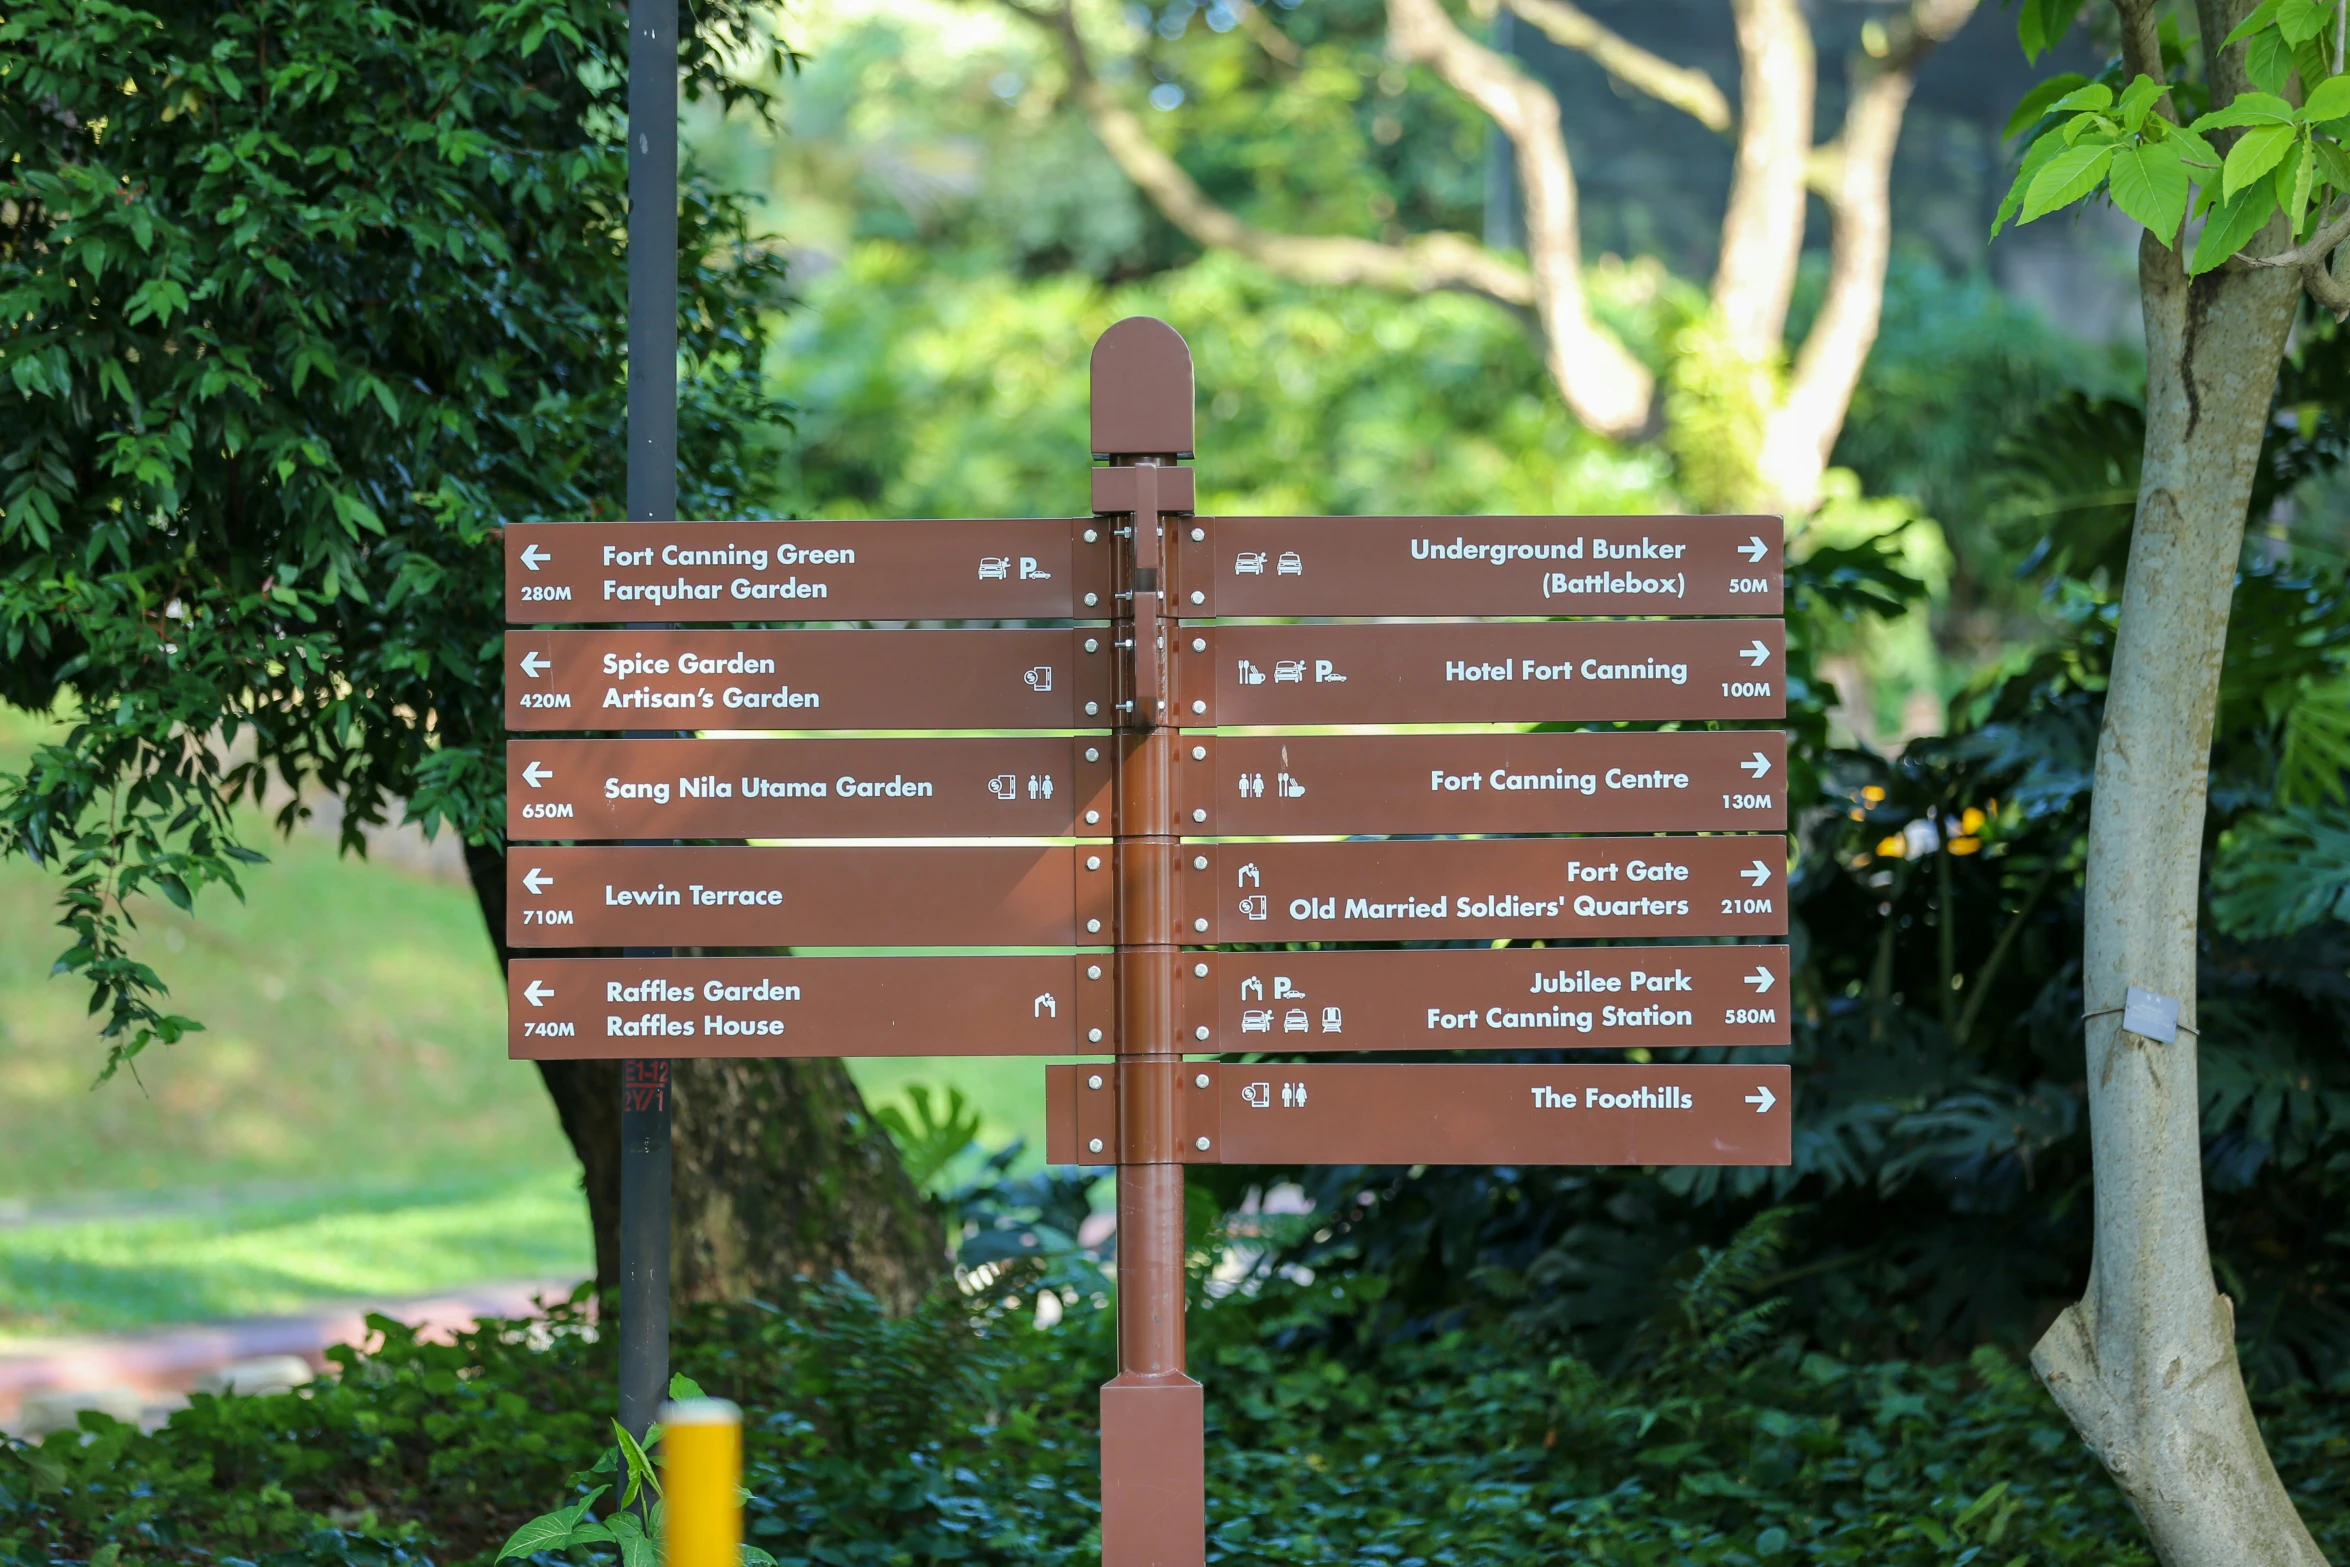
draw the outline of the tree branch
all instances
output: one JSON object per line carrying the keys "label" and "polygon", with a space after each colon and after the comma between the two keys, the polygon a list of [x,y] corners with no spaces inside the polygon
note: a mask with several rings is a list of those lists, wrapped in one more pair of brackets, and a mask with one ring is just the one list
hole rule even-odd
{"label": "tree branch", "polygon": [[1139,120],[1094,74],[1087,52],[1068,8],[1039,11],[1014,3],[1011,8],[1046,29],[1059,44],[1077,100],[1099,140],[1125,174],[1173,224],[1203,246],[1231,250],[1283,276],[1308,283],[1372,285],[1409,293],[1457,288],[1519,309],[1536,303],[1536,285],[1523,269],[1461,236],[1447,233],[1425,235],[1395,246],[1353,237],[1282,234],[1257,228],[1213,201],[1174,159],[1156,145]]}
{"label": "tree branch", "polygon": [[2350,252],[2338,252],[2330,268],[2324,262],[2311,262],[2300,268],[2305,289],[2317,304],[2333,313],[2338,322],[2350,318],[2350,279],[2344,276],[2346,263],[2350,263]]}
{"label": "tree branch", "polygon": [[1778,503],[1793,512],[1809,511],[1881,321],[1883,288],[1890,254],[1890,170],[1918,67],[1929,53],[1958,32],[1976,11],[1978,0],[1916,0],[1891,24],[1882,54],[1856,57],[1852,65],[1852,91],[1832,168],[1835,184],[1825,194],[1833,219],[1830,272],[1821,310],[1800,352],[1786,394],[1767,422],[1760,472]]}
{"label": "tree branch", "polygon": [[1277,61],[1294,69],[1303,65],[1303,52],[1297,44],[1265,17],[1255,0],[1231,0],[1231,6],[1250,39]]}
{"label": "tree branch", "polygon": [[2350,239],[2350,205],[2341,214],[2315,230],[2310,239],[2297,246],[2269,255],[2256,255],[2240,252],[2230,261],[2252,267],[2287,267],[2298,268],[2324,264],[2345,241]]}
{"label": "tree branch", "polygon": [[1735,173],[1723,227],[1712,301],[1732,347],[1760,365],[1779,353],[1802,246],[1806,198],[1805,171],[1811,149],[1815,93],[1813,41],[1798,0],[1732,0],[1741,64],[1741,99]]}
{"label": "tree branch", "polygon": [[1577,187],[1554,96],[1512,61],[1468,37],[1436,0],[1388,0],[1390,50],[1398,60],[1427,66],[1492,119],[1513,146],[1519,171],[1528,253],[1549,368],[1567,403],[1581,421],[1604,434],[1621,437],[1635,433],[1648,421],[1653,385],[1652,374],[1590,317],[1582,285]]}
{"label": "tree branch", "polygon": [[1511,10],[1562,47],[1584,54],[1619,82],[1686,113],[1715,132],[1726,132],[1732,124],[1732,112],[1725,95],[1706,72],[1674,64],[1623,38],[1565,0],[1505,0]]}

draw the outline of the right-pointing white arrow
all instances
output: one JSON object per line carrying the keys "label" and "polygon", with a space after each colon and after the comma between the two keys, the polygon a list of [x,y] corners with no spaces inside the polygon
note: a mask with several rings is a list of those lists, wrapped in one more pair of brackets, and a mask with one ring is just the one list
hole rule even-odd
{"label": "right-pointing white arrow", "polygon": [[1742,976],[1744,982],[1755,988],[1759,994],[1768,992],[1774,983],[1774,977],[1767,967],[1759,965],[1752,975]]}
{"label": "right-pointing white arrow", "polygon": [[1769,649],[1757,637],[1748,648],[1739,650],[1739,655],[1749,661],[1750,665],[1759,666],[1769,658]]}
{"label": "right-pointing white arrow", "polygon": [[1756,750],[1750,760],[1739,763],[1741,768],[1757,779],[1767,775],[1771,767],[1770,760],[1762,753]]}
{"label": "right-pointing white arrow", "polygon": [[541,893],[545,888],[552,885],[554,879],[535,866],[528,870],[522,879],[527,889],[534,895]]}
{"label": "right-pointing white arrow", "polygon": [[1749,868],[1742,869],[1738,874],[1757,888],[1767,882],[1771,873],[1767,864],[1759,859],[1752,862]]}
{"label": "right-pointing white arrow", "polygon": [[526,675],[536,678],[540,673],[551,666],[551,662],[543,657],[537,650],[529,650],[519,661],[519,666]]}
{"label": "right-pointing white arrow", "polygon": [[525,768],[522,775],[534,789],[542,786],[545,780],[552,777],[552,771],[534,758]]}
{"label": "right-pointing white arrow", "polygon": [[1745,544],[1737,547],[1737,552],[1743,555],[1752,563],[1759,563],[1766,553],[1768,548],[1758,536],[1750,535],[1749,541]]}
{"label": "right-pointing white arrow", "polygon": [[1756,1092],[1745,1097],[1745,1102],[1756,1106],[1758,1113],[1767,1113],[1776,1102],[1776,1097],[1767,1086],[1760,1086]]}
{"label": "right-pointing white arrow", "polygon": [[522,993],[534,1008],[543,1006],[547,998],[556,993],[541,981],[534,978]]}

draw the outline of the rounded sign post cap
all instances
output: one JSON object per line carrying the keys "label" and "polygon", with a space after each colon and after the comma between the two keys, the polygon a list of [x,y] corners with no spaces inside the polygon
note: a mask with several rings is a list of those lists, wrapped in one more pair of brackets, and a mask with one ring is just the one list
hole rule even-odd
{"label": "rounded sign post cap", "polygon": [[1191,355],[1183,337],[1166,323],[1150,317],[1130,317],[1111,326],[1097,341],[1091,357],[1091,451],[1098,456],[1191,456],[1194,448],[1194,387]]}

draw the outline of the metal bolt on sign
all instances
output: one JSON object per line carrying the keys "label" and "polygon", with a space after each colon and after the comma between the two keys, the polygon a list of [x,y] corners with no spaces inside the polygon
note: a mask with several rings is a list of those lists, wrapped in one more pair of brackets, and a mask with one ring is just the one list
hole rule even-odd
{"label": "metal bolt on sign", "polygon": [[[1785,1164],[1791,1131],[1787,1067],[1581,1060],[1570,1052],[1788,1044],[1785,742],[1776,728],[1524,731],[1532,723],[1780,720],[1786,698],[1780,520],[1767,517],[1223,518],[1196,514],[1192,360],[1172,327],[1141,317],[1112,326],[1092,354],[1092,516],[1062,520],[542,524],[507,531],[509,922],[509,1041],[515,1059],[626,1059],[634,1093],[660,1095],[675,1057],[966,1054],[1097,1057],[1046,1071],[1049,1157],[1117,1168],[1118,1366],[1100,1394],[1105,1567],[1196,1567],[1204,1561],[1203,1387],[1185,1369],[1183,1166],[1194,1163]],[[1564,1065],[1312,1061],[1327,1053],[1565,1051]],[[1021,629],[817,629],[848,621],[1024,620]],[[794,944],[882,948],[882,956],[791,956]],[[1308,1057],[1244,1065],[1185,1056]]]}

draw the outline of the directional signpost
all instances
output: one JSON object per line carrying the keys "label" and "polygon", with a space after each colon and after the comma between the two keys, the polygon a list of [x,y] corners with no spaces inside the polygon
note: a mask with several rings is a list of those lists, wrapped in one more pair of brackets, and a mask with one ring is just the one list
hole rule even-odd
{"label": "directional signpost", "polygon": [[[529,956],[511,964],[509,1047],[517,1059],[622,1058],[640,1075],[676,1057],[964,1054],[1080,1057],[1047,1070],[1051,1157],[1118,1169],[1119,1366],[1102,1399],[1103,1555],[1110,1567],[1196,1567],[1205,1560],[1201,1386],[1184,1372],[1182,1167],[1189,1163],[1785,1164],[1793,1093],[1786,1066],[1663,1063],[1657,1050],[1786,1046],[1791,1022],[1786,895],[1783,583],[1775,517],[1216,518],[1195,516],[1189,350],[1169,327],[1135,318],[1107,332],[1094,351],[1093,516],[1073,519],[527,525],[506,533],[509,946],[654,950],[652,956]],[[1562,1051],[1553,1064],[1379,1061],[1399,1051]]]}

